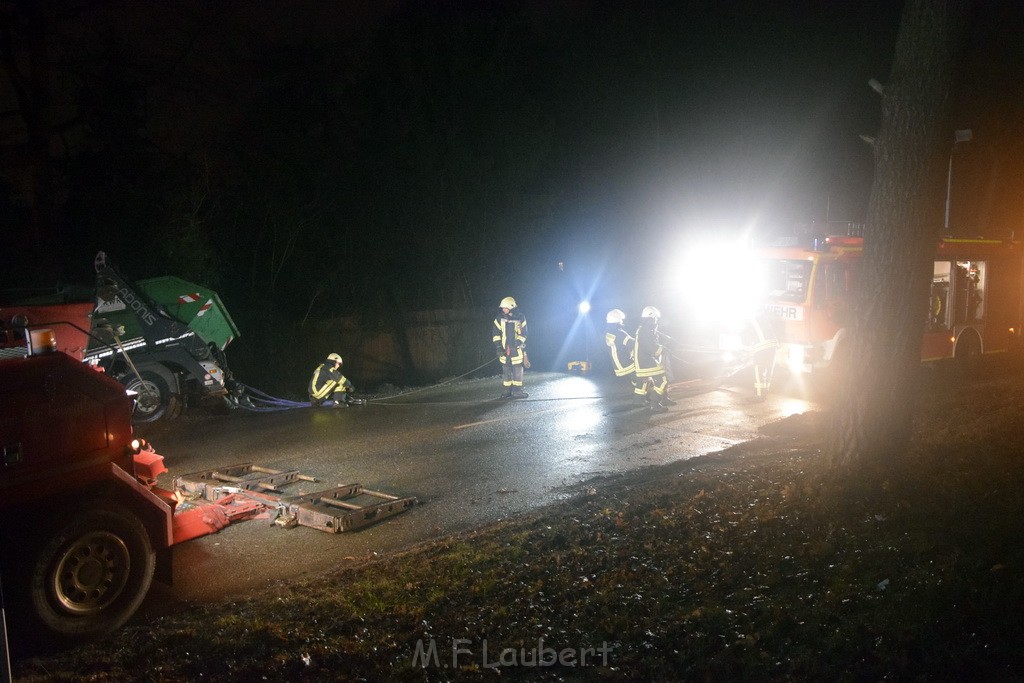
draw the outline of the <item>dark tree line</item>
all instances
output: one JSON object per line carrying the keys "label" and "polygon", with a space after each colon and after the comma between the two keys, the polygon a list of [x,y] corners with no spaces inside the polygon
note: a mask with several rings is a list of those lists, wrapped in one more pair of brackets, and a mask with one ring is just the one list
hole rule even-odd
{"label": "dark tree line", "polygon": [[[856,126],[860,84],[880,61],[889,40],[872,35],[888,23],[876,6],[822,17],[814,2],[754,15],[745,7],[610,4],[403,2],[360,16],[337,16],[319,3],[244,3],[11,0],[0,3],[7,94],[3,123],[5,226],[16,238],[22,257],[4,267],[4,285],[88,279],[92,254],[102,248],[135,277],[172,273],[212,285],[250,309],[241,318],[304,321],[354,311],[370,318],[389,310],[486,305],[512,287],[534,282],[573,249],[609,250],[699,215],[708,195],[752,211],[774,204],[804,213],[821,209],[830,190],[821,184],[801,189],[805,162],[834,163],[836,127]],[[846,134],[831,184],[863,184],[866,153]],[[843,21],[854,22],[873,53],[829,50]],[[757,71],[766,51],[776,55],[768,72]]]}

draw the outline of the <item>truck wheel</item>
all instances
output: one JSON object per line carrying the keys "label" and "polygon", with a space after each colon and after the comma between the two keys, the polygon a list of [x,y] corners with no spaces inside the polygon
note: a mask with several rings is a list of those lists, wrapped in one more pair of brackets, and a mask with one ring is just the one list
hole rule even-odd
{"label": "truck wheel", "polygon": [[44,632],[64,645],[71,645],[104,635],[122,626],[136,611],[147,594],[154,574],[156,557],[145,529],[137,517],[117,506],[98,505],[75,513],[75,520],[56,531],[35,555],[29,573],[29,593],[33,615]]}
{"label": "truck wheel", "polygon": [[142,371],[139,377],[131,376],[125,381],[126,389],[136,392],[136,405],[132,420],[135,423],[148,423],[155,422],[165,417],[170,418],[176,417],[180,412],[180,398],[172,393],[164,379],[157,374],[152,372]]}
{"label": "truck wheel", "polygon": [[819,372],[818,388],[819,398],[827,403],[835,403],[839,396],[843,380],[849,381],[850,366],[852,361],[851,356],[850,345],[849,341],[842,341],[837,343],[833,351],[828,366]]}
{"label": "truck wheel", "polygon": [[969,330],[962,334],[957,344],[954,355],[955,373],[962,379],[971,377],[979,371],[981,364],[981,341],[973,331]]}

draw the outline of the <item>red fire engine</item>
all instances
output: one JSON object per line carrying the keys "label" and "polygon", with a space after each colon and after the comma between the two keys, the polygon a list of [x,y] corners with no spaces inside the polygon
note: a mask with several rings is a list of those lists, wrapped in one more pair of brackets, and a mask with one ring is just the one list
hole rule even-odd
{"label": "red fire engine", "polygon": [[[1021,295],[1024,276],[1022,269],[1022,244],[1016,241],[942,238],[936,245],[930,299],[922,314],[926,322],[921,358],[923,362],[954,358],[966,364],[981,355],[1008,351],[1019,339],[1021,328]],[[809,373],[825,369],[843,352],[862,254],[863,237],[830,236],[809,246],[768,247],[761,250],[768,280],[767,317],[774,322],[780,343],[779,361],[795,373]]]}

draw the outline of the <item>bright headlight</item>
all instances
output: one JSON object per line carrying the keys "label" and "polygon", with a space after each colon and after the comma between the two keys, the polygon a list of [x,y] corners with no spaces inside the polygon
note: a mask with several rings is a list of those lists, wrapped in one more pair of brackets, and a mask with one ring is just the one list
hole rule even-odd
{"label": "bright headlight", "polygon": [[697,321],[721,324],[731,324],[746,318],[754,311],[765,293],[763,265],[748,248],[738,242],[734,243],[694,245],[685,254],[678,271],[678,284],[681,292],[690,303]]}
{"label": "bright headlight", "polygon": [[794,346],[789,348],[788,359],[788,364],[791,371],[795,373],[803,372],[805,357],[805,349],[801,346]]}
{"label": "bright headlight", "polygon": [[724,351],[729,352],[735,352],[740,350],[744,347],[740,335],[736,334],[721,333],[719,336],[719,348]]}

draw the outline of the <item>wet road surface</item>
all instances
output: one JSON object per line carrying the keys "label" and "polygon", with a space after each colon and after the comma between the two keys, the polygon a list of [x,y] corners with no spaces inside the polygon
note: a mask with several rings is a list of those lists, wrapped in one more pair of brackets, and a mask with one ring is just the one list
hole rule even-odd
{"label": "wet road surface", "polygon": [[207,601],[254,595],[273,583],[309,576],[480,525],[578,495],[594,477],[705,455],[755,437],[760,425],[813,408],[806,400],[775,394],[762,403],[753,402],[747,386],[716,388],[697,382],[678,384],[671,395],[679,403],[660,414],[642,408],[625,385],[613,379],[551,373],[528,373],[529,400],[500,400],[500,379],[489,378],[433,387],[344,409],[302,409],[270,413],[235,412],[224,416],[188,416],[166,427],[154,427],[148,435],[170,471],[159,482],[168,487],[176,476],[250,461],[277,470],[296,469],[321,481],[290,484],[286,493],[297,495],[352,483],[393,494],[417,496],[419,504],[398,515],[358,531],[334,534],[303,527],[284,529],[263,518],[237,523],[217,533],[175,547],[174,587],[155,590],[153,600]]}

